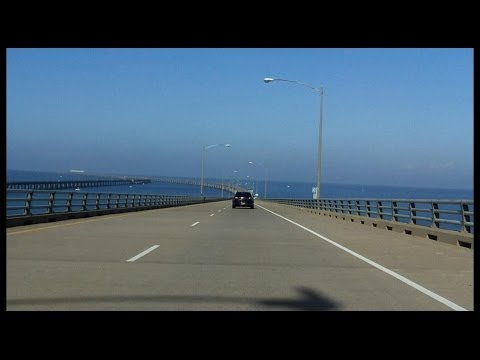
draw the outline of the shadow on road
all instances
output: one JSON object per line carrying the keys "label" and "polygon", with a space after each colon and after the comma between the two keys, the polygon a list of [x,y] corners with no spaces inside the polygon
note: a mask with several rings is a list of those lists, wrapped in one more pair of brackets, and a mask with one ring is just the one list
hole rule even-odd
{"label": "shadow on road", "polygon": [[291,300],[285,299],[269,299],[260,301],[261,304],[273,307],[279,307],[288,308],[292,310],[322,311],[328,310],[332,310],[336,307],[334,302],[321,295],[318,291],[305,287],[297,287],[297,291],[301,294],[300,298]]}
{"label": "shadow on road", "polygon": [[[120,295],[104,296],[68,297],[46,298],[7,299],[7,311],[9,306],[34,307],[38,306],[43,308],[51,306],[51,310],[56,310],[57,305],[69,305],[73,308],[75,304],[88,305],[92,305],[92,310],[95,308],[94,303],[112,303],[112,310],[115,310],[116,304],[125,303],[157,303],[200,303],[216,303],[223,305],[230,302],[232,305],[249,304],[253,306],[252,310],[295,310],[314,311],[335,310],[335,303],[323,296],[318,291],[305,287],[299,287],[296,289],[300,294],[300,296],[292,299],[284,298],[255,298],[241,297],[219,296],[184,296],[180,295],[148,296],[124,296]],[[194,304],[190,310],[196,310]],[[179,310],[183,310],[179,305]],[[231,308],[235,311],[235,306]]]}

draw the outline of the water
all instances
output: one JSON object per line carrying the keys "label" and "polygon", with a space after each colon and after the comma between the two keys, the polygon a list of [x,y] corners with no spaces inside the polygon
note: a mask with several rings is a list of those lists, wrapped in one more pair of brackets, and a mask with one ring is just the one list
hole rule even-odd
{"label": "water", "polygon": [[[427,188],[405,187],[399,187],[371,185],[358,185],[330,184],[326,183],[321,185],[321,198],[350,199],[358,199],[362,198],[377,199],[426,199],[473,200],[473,189],[441,189]],[[313,199],[312,188],[317,185],[311,183],[299,183],[271,181],[267,183],[267,198],[300,198]],[[262,181],[257,186],[256,191],[263,199],[265,191],[265,183]]]}
{"label": "water", "polygon": [[[373,199],[416,199],[473,200],[473,189],[443,189],[408,187],[398,187],[370,185],[354,185],[332,184],[324,183],[321,188],[321,198],[352,199],[368,198]],[[200,186],[165,183],[151,183],[142,185],[128,185],[84,188],[80,190],[87,192],[101,192],[131,194],[140,194],[185,195],[198,196],[200,192]],[[48,181],[106,179],[109,177],[94,176],[86,174],[43,172],[38,172],[15,170],[7,170],[7,182],[18,181]],[[311,183],[276,181],[267,181],[267,198],[295,198],[312,199],[312,188],[315,184]],[[239,185],[250,190],[255,187],[255,191],[262,199],[265,195],[265,181],[250,182],[241,181]],[[205,196],[223,196],[221,190],[204,187]],[[208,179],[209,182],[223,183],[221,179]],[[224,184],[235,185],[230,180],[224,180]],[[224,197],[230,197],[229,193],[224,191]]]}

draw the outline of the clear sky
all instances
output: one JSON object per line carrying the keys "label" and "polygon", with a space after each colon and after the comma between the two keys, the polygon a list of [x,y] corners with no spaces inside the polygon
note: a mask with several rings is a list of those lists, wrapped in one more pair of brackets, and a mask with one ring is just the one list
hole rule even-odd
{"label": "clear sky", "polygon": [[206,150],[205,177],[232,177],[235,169],[240,177],[264,177],[263,167],[249,165],[250,160],[268,169],[268,178],[274,180],[316,182],[320,110],[320,98],[317,92],[297,84],[279,81],[264,84],[264,77],[282,78],[324,88],[322,159],[322,183],[409,186],[452,188],[473,188],[473,49],[402,49],[337,49],[209,48],[113,49],[66,48],[62,49],[7,49],[7,169],[19,170],[64,171],[79,169],[94,173],[201,177],[202,147],[230,142],[231,147],[213,147]]}

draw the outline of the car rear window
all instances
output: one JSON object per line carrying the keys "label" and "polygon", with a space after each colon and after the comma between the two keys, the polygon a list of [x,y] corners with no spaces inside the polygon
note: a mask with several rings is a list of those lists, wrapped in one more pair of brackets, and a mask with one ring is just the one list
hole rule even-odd
{"label": "car rear window", "polygon": [[235,195],[235,196],[240,197],[251,197],[252,195],[248,192],[237,192]]}

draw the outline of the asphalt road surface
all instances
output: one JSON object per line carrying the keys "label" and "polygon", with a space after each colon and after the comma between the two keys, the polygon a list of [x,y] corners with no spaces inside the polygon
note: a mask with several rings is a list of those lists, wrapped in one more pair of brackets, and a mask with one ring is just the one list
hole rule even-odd
{"label": "asphalt road surface", "polygon": [[432,311],[473,310],[473,250],[307,213],[284,205],[256,201],[255,209],[243,208],[232,209],[230,200],[220,202],[96,217],[18,227],[7,228],[7,310],[121,310],[232,311],[325,310],[329,311],[396,310]]}

